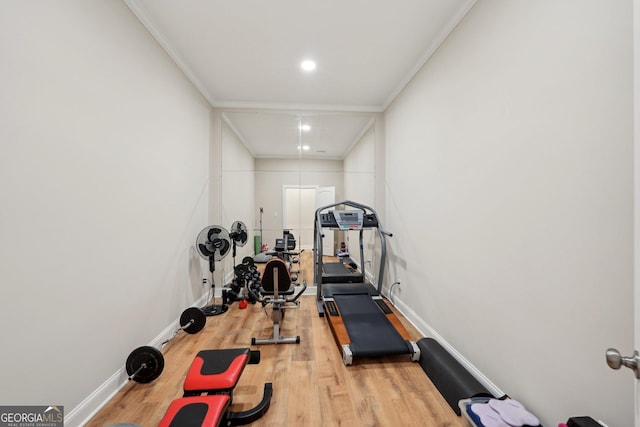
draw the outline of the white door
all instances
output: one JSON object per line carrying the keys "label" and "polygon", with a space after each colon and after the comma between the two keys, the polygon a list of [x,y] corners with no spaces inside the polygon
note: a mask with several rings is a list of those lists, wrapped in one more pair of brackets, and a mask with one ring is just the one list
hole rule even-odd
{"label": "white door", "polygon": [[[335,203],[335,187],[321,187],[317,189],[316,198],[316,209],[323,206],[329,205]],[[328,255],[335,255],[334,244],[334,232],[326,232],[323,241],[323,254]]]}
{"label": "white door", "polygon": [[284,191],[283,224],[283,228],[290,230],[294,235],[297,241],[297,249],[310,249],[313,244],[313,231],[314,217],[316,206],[316,187],[285,186]]}
{"label": "white door", "polygon": [[638,369],[640,369],[640,356],[638,352],[640,348],[640,0],[634,0],[633,5],[633,38],[634,52],[633,56],[634,106],[633,111],[634,133],[634,223],[634,343],[635,353],[622,355],[615,349],[607,349],[607,363],[616,369],[623,365],[633,369],[635,364],[635,397],[634,402],[635,426],[640,427],[640,381],[638,381]]}
{"label": "white door", "polygon": [[[634,134],[634,296],[634,347],[636,350],[640,349],[640,231],[640,0],[633,0],[633,71],[634,101],[633,112]],[[636,380],[635,385],[635,426],[640,427],[640,381]]]}

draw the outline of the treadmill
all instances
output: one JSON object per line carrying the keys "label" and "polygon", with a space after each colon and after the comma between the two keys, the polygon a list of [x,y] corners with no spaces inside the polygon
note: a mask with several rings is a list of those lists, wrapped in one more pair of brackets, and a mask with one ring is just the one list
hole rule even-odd
{"label": "treadmill", "polygon": [[[326,317],[335,340],[341,351],[345,365],[352,365],[354,357],[378,357],[405,354],[409,354],[411,361],[420,361],[420,350],[398,318],[387,305],[381,295],[386,257],[386,237],[392,237],[391,233],[384,231],[373,208],[351,201],[343,201],[338,203],[324,206],[316,210],[314,228],[314,280],[317,290],[316,306],[320,317]],[[322,242],[325,230],[359,230],[360,270],[350,270],[342,263],[323,263],[323,247]],[[377,287],[368,282],[365,275],[363,234],[365,230],[377,230],[381,245],[381,256]],[[333,266],[327,269],[326,265],[341,264],[343,268]]]}

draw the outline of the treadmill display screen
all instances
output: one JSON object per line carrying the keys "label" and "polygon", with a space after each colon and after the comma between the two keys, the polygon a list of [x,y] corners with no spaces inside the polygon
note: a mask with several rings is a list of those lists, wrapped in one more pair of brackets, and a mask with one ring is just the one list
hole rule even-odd
{"label": "treadmill display screen", "polygon": [[336,210],[333,214],[338,225],[338,228],[342,230],[359,230],[363,228],[363,212],[358,210],[344,210],[340,211]]}

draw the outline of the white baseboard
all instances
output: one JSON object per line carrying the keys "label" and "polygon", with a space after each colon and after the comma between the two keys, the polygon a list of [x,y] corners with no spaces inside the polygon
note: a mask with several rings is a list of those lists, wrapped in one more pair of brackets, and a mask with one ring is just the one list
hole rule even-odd
{"label": "white baseboard", "polygon": [[494,383],[472,364],[429,325],[404,303],[403,301],[396,298],[392,303],[401,313],[423,336],[433,338],[448,352],[474,377],[491,393],[496,397],[504,396],[505,393],[494,384]]}
{"label": "white baseboard", "polygon": [[[64,423],[66,427],[79,427],[83,426],[119,391],[128,383],[128,375],[124,366],[112,375],[101,385],[77,406],[65,415]],[[179,326],[179,319],[176,319],[148,344],[159,349],[165,341],[173,337]],[[208,301],[209,293],[207,292],[197,301],[191,306],[198,307],[202,307]]]}
{"label": "white baseboard", "polygon": [[99,409],[115,395],[126,383],[122,377],[126,380],[126,373],[123,368],[114,374],[106,381],[72,410],[64,416],[64,424],[68,427],[76,427],[83,426],[97,413]]}

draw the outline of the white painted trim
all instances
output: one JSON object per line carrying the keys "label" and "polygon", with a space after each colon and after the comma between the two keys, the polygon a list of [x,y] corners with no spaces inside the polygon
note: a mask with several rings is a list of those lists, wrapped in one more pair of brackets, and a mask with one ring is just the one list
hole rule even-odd
{"label": "white painted trim", "polygon": [[496,397],[500,397],[506,394],[478,369],[441,336],[427,323],[405,304],[402,300],[397,299],[393,304],[404,317],[425,337],[434,338],[448,352],[475,378],[491,393]]}
{"label": "white painted trim", "polygon": [[68,427],[75,427],[84,425],[127,383],[123,380],[127,379],[124,367],[115,373],[106,381],[86,398],[77,406],[64,417],[64,425]]}
{"label": "white painted trim", "polygon": [[375,126],[376,118],[372,111],[358,110],[346,111],[339,106],[333,108],[314,110],[312,105],[301,106],[296,110],[292,108],[297,106],[285,106],[279,105],[283,108],[273,108],[269,109],[269,106],[264,104],[244,104],[232,106],[228,105],[224,106],[220,105],[214,107],[224,109],[221,113],[221,118],[229,127],[255,159],[300,159],[300,155],[267,155],[257,156],[251,149],[249,145],[241,134],[234,125],[228,114],[239,113],[251,113],[269,115],[289,115],[297,117],[311,117],[316,116],[339,115],[347,113],[357,116],[370,116],[370,119],[350,145],[342,156],[334,156],[316,155],[312,153],[306,153],[303,158],[308,159],[336,160],[341,161],[345,159],[353,148],[371,128]]}
{"label": "white painted trim", "polygon": [[257,109],[280,110],[309,111],[340,112],[380,113],[384,111],[384,106],[378,105],[358,105],[310,104],[295,104],[273,103],[247,102],[219,101],[212,106],[218,108],[241,109]]}
{"label": "white painted trim", "polygon": [[[64,423],[66,427],[77,427],[84,426],[110,399],[128,383],[128,375],[123,365],[121,368],[112,375],[77,406],[65,415]],[[179,318],[169,325],[147,345],[158,348],[162,348],[162,343],[174,336],[175,332],[179,326]],[[197,307],[203,306],[208,301],[209,293],[207,290],[192,306]]]}
{"label": "white painted trim", "polygon": [[153,23],[144,7],[139,0],[124,0],[124,2],[143,25],[156,40],[213,108],[236,108],[282,110],[292,110],[305,111],[309,110],[378,113],[384,112],[393,101],[424,65],[475,4],[477,0],[469,0],[461,7],[434,41],[419,59],[413,67],[388,96],[385,102],[381,105],[357,105],[309,104],[287,104],[277,103],[243,102],[216,100],[206,89],[204,84],[200,81],[164,35]]}
{"label": "white painted trim", "polygon": [[237,129],[231,121],[227,116],[224,111],[220,114],[222,119],[236,136],[242,143],[247,150],[252,156],[252,157],[256,158],[255,154],[251,149],[250,145],[248,144],[246,140],[243,136]]}
{"label": "white painted trim", "polygon": [[[376,117],[372,116],[368,123],[366,125],[357,136],[351,143],[349,147],[345,150],[345,153],[342,159],[343,160],[347,157],[352,150],[360,141],[369,130],[373,127],[374,127],[376,121]],[[375,133],[375,128],[374,131]]]}
{"label": "white painted trim", "polygon": [[153,25],[151,20],[148,18],[148,14],[138,0],[124,0],[124,2],[143,25],[156,40],[180,69],[208,102],[210,105],[215,106],[215,102],[202,83],[195,76],[195,75],[180,56],[162,33]]}
{"label": "white painted trim", "polygon": [[[304,159],[307,160],[312,160],[316,159],[325,160],[331,160],[340,161],[345,159],[343,157],[335,156],[325,156],[309,154],[305,154]],[[257,159],[296,159],[294,160],[300,159],[300,156],[295,156],[291,155],[287,156],[279,155],[265,155],[263,156],[253,156]]]}
{"label": "white painted trim", "polygon": [[438,35],[433,42],[420,58],[414,66],[400,82],[387,98],[382,107],[381,111],[385,111],[389,106],[408,84],[438,49],[450,34],[462,20],[475,4],[478,0],[468,0],[457,12]]}
{"label": "white painted trim", "polygon": [[332,110],[312,110],[306,109],[310,106],[307,104],[303,110],[297,109],[266,109],[262,107],[241,107],[237,108],[229,107],[218,107],[226,113],[251,113],[269,115],[276,115],[280,116],[284,115],[288,115],[296,117],[332,116],[348,113],[349,116],[362,116],[369,117],[374,112],[364,111],[345,111],[339,108]]}
{"label": "white painted trim", "polygon": [[[640,320],[640,0],[634,0],[633,5],[633,96],[633,124],[634,172],[634,326],[634,348],[637,350],[640,346],[640,327],[638,327]],[[636,427],[640,427],[640,381],[636,381],[634,389],[635,396],[634,401],[634,422]]]}

